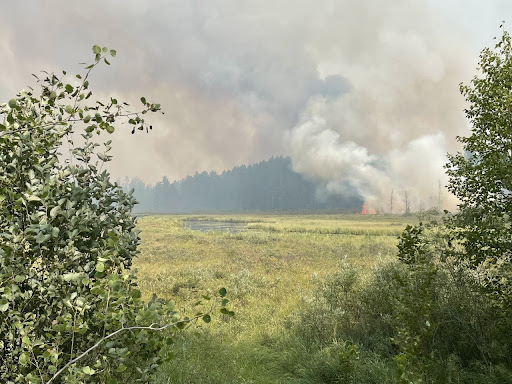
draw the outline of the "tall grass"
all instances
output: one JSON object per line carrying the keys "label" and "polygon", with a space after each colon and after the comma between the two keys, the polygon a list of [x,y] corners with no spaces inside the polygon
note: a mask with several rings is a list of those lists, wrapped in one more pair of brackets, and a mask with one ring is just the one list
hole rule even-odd
{"label": "tall grass", "polygon": [[234,318],[215,317],[211,324],[179,336],[171,348],[176,357],[162,368],[154,380],[159,383],[320,383],[333,382],[341,370],[351,376],[365,372],[367,382],[383,382],[383,374],[393,381],[393,374],[388,363],[375,355],[365,356],[365,370],[360,367],[357,348],[338,340],[324,349],[303,337],[290,326],[292,318],[303,305],[314,300],[318,287],[345,262],[369,273],[377,263],[395,258],[397,236],[408,223],[414,222],[414,218],[404,218],[400,216],[318,215],[225,216],[201,216],[203,220],[229,220],[249,223],[246,231],[236,234],[217,232],[204,233],[185,229],[182,222],[188,216],[149,216],[140,219],[138,225],[141,230],[141,253],[136,263],[139,273],[139,283],[145,297],[149,298],[153,293],[165,297],[173,297],[184,311],[193,311],[191,305],[199,295],[211,293],[223,286],[227,288],[232,307],[236,314]]}

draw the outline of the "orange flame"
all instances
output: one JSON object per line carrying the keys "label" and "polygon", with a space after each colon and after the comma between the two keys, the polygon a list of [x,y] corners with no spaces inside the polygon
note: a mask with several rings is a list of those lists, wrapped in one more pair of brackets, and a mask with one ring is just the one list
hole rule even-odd
{"label": "orange flame", "polygon": [[369,215],[367,214],[373,215],[377,214],[376,210],[373,208],[368,208],[364,202],[361,208],[361,214],[364,215]]}

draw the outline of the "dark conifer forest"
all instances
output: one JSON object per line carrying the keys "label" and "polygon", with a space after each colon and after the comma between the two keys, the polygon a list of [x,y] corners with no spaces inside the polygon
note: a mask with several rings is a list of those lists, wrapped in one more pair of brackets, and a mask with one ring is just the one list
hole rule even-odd
{"label": "dark conifer forest", "polygon": [[319,210],[343,212],[359,212],[364,199],[348,183],[344,195],[328,195],[322,194],[318,185],[292,170],[290,158],[274,157],[256,164],[237,166],[220,174],[213,172],[198,172],[181,180],[172,182],[166,176],[154,185],[148,185],[137,178],[123,181],[124,190],[134,190],[135,196],[139,202],[135,212],[162,213],[205,212],[287,211],[306,211]]}

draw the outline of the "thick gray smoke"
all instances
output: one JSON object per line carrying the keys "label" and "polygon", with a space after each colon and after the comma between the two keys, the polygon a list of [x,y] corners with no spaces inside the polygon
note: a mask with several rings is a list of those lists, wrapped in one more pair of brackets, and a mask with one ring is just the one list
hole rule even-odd
{"label": "thick gray smoke", "polygon": [[343,140],[339,132],[328,128],[325,119],[314,117],[296,127],[289,138],[295,170],[319,182],[323,189],[318,192],[328,194],[344,194],[347,182],[354,187],[365,199],[367,205],[373,209],[383,212],[391,211],[391,194],[394,195],[394,212],[401,212],[404,195],[408,193],[408,198],[419,205],[415,209],[426,208],[439,205],[439,183],[443,184],[447,181],[442,171],[446,158],[446,141],[443,133],[439,132],[432,135],[425,135],[410,141],[404,149],[392,149],[382,155],[370,154],[368,149],[349,140]]}
{"label": "thick gray smoke", "polygon": [[[324,75],[343,74],[351,86],[349,91],[334,100],[313,96],[301,115],[300,122],[289,132],[288,141],[295,170],[319,181],[327,193],[343,193],[345,180],[358,189],[368,205],[379,211],[391,211],[391,194],[394,193],[394,212],[406,209],[403,202],[406,192],[414,210],[439,205],[439,185],[447,185],[443,167],[447,160],[445,153],[456,150],[455,135],[466,134],[467,124],[463,115],[464,100],[458,93],[458,82],[469,79],[474,60],[464,44],[457,44],[457,36],[446,33],[450,26],[440,26],[426,8],[421,8],[421,2],[415,2],[415,9],[409,1],[395,1],[379,7],[367,8],[363,2],[348,8],[351,12],[339,13],[341,27],[337,32],[341,42],[331,42],[330,52],[335,52],[319,69]],[[442,189],[442,207],[453,208],[456,202]],[[345,38],[352,31],[360,31],[355,41]],[[316,48],[312,48],[313,54],[322,55]],[[365,17],[355,17],[362,14],[364,8]],[[381,17],[383,11],[388,17]]]}
{"label": "thick gray smoke", "polygon": [[291,155],[295,169],[320,183],[319,195],[343,193],[347,181],[357,188],[374,207],[385,211],[390,194],[394,189],[397,211],[401,203],[401,195],[407,190],[417,209],[421,200],[426,207],[437,196],[438,181],[445,183],[442,166],[445,153],[455,149],[454,136],[466,133],[467,127],[462,115],[463,101],[458,92],[458,83],[470,79],[480,47],[491,42],[501,19],[512,13],[506,0],[478,1],[412,0],[362,1],[340,0],[279,0],[275,2],[227,0],[196,1],[186,0],[122,0],[80,2],[27,0],[23,2],[7,2],[0,13],[0,39],[1,61],[0,100],[6,100],[31,80],[30,74],[42,69],[78,71],[77,63],[91,57],[90,48],[95,43],[117,49],[118,54],[111,68],[101,68],[91,79],[96,95],[128,100],[138,105],[140,96],[159,102],[167,113],[153,120],[154,132],[143,137],[129,134],[129,127],[114,134],[114,161],[109,167],[115,177],[137,177],[153,184],[166,174],[172,181],[203,170],[221,171],[240,164],[261,161],[273,155]]}

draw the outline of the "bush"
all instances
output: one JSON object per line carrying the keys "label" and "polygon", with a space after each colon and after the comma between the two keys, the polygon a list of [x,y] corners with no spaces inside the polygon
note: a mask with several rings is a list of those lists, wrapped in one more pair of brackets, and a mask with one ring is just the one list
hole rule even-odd
{"label": "bush", "polygon": [[[39,79],[40,93],[23,91],[7,103],[0,105],[0,170],[0,299],[0,381],[4,383],[23,382],[39,383],[62,382],[147,382],[150,374],[166,356],[158,354],[167,335],[154,331],[161,324],[167,329],[183,327],[190,319],[178,320],[173,303],[155,299],[143,304],[131,264],[137,254],[138,236],[131,210],[136,202],[131,193],[126,193],[110,181],[109,174],[101,168],[109,159],[110,140],[100,146],[93,139],[93,133],[113,133],[116,120],[125,119],[135,128],[147,130],[143,117],[146,113],[160,111],[160,106],[141,99],[144,108],[137,114],[126,111],[127,104],[112,98],[106,102],[90,101],[89,74],[102,60],[108,64],[107,55],[115,56],[116,51],[94,46],[95,62],[86,67],[86,73],[67,80],[65,75],[45,74],[43,79]],[[74,145],[74,133],[80,129],[82,145]],[[59,153],[65,142],[71,151],[64,156]]]}
{"label": "bush", "polygon": [[[388,263],[377,267],[369,274],[364,275],[352,267],[343,264],[338,271],[320,283],[312,300],[303,303],[302,308],[289,317],[288,327],[305,342],[314,355],[320,351],[328,352],[337,345],[348,343],[357,346],[361,352],[361,361],[354,364],[354,377],[363,377],[357,367],[365,365],[364,359],[380,362],[374,366],[389,377],[390,369],[396,372],[395,380],[406,382],[451,382],[449,378],[459,377],[460,382],[469,382],[479,375],[510,374],[510,338],[502,330],[505,324],[512,326],[511,322],[504,323],[502,317],[494,312],[491,298],[476,288],[479,282],[473,270],[461,266],[442,251],[443,247],[447,247],[446,236],[450,229],[422,226],[414,228],[409,227],[404,234],[400,245],[402,261]],[[324,365],[339,375],[348,370],[326,358]]]}

